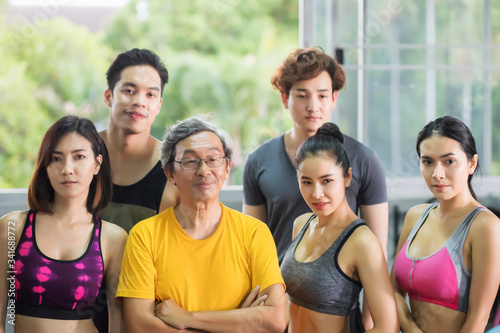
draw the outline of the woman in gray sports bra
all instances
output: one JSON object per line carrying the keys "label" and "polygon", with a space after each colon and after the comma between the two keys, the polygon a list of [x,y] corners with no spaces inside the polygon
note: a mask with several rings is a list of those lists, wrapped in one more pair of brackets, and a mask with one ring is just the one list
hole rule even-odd
{"label": "woman in gray sports bra", "polygon": [[374,324],[373,328],[367,332],[399,332],[396,304],[389,278],[386,261],[379,241],[362,220],[357,217],[349,207],[345,194],[345,188],[349,186],[353,174],[343,143],[343,136],[336,124],[325,123],[315,135],[305,141],[298,150],[296,158],[297,174],[301,193],[314,214],[309,213],[298,217],[294,223],[293,240],[285,255],[281,268],[290,299],[289,306],[290,318],[289,333],[304,332],[348,332],[347,315],[359,296],[360,291],[364,286],[366,299]]}

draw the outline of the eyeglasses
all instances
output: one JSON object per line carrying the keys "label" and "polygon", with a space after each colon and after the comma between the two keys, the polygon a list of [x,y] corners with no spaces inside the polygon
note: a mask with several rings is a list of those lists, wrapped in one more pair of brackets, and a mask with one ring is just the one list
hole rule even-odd
{"label": "eyeglasses", "polygon": [[215,155],[211,156],[207,156],[205,159],[191,158],[186,158],[180,161],[175,161],[173,162],[181,164],[182,168],[185,170],[197,170],[199,167],[202,161],[204,161],[208,167],[212,168],[216,168],[221,166],[226,158],[225,156]]}

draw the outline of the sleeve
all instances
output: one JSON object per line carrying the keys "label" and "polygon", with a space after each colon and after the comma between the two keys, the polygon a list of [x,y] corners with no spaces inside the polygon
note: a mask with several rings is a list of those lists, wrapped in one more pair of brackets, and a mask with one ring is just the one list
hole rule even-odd
{"label": "sleeve", "polygon": [[156,270],[153,260],[151,240],[143,230],[137,225],[130,232],[125,248],[117,291],[115,297],[129,297],[149,299],[155,299],[155,292]]}
{"label": "sleeve", "polygon": [[269,229],[264,223],[258,221],[257,226],[251,236],[249,247],[250,263],[252,279],[252,288],[255,288],[259,284],[262,290],[276,283],[282,283],[285,289],[284,281],[282,277],[279,265],[276,247],[273,238]]}
{"label": "sleeve", "polygon": [[248,156],[244,166],[243,175],[243,185],[244,203],[250,205],[255,206],[262,205],[267,203],[266,198],[260,188],[259,183],[258,176],[255,170],[257,161],[256,160],[256,152],[253,152]]}
{"label": "sleeve", "polygon": [[387,202],[387,190],[386,185],[385,172],[379,159],[378,155],[374,151],[365,160],[363,168],[363,175],[361,183],[359,205],[373,205]]}

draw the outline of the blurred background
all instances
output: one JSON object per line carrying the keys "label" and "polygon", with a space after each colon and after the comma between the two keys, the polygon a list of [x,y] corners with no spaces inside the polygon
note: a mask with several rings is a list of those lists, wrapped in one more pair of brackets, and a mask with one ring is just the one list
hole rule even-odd
{"label": "blurred background", "polygon": [[282,108],[279,94],[272,89],[269,79],[274,69],[287,54],[298,45],[298,2],[294,0],[262,0],[124,1],[86,1],[66,0],[12,1],[0,0],[0,52],[2,56],[0,69],[0,188],[24,188],[28,186],[40,141],[45,131],[54,121],[67,114],[75,114],[91,118],[100,130],[108,125],[109,108],[104,105],[103,95],[106,88],[105,72],[117,54],[134,47],[153,49],[163,60],[169,72],[170,79],[164,92],[162,109],[153,126],[152,134],[160,140],[166,126],[191,115],[202,113],[213,113],[215,122],[233,137],[235,151],[230,184],[242,184],[241,171],[245,156],[265,140],[291,127],[288,114]]}

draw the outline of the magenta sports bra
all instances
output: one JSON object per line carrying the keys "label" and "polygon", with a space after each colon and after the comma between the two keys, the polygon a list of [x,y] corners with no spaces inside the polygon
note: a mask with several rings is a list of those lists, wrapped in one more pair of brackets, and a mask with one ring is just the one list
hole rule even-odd
{"label": "magenta sports bra", "polygon": [[92,307],[96,301],[103,279],[103,260],[101,250],[100,237],[102,222],[98,217],[94,217],[94,225],[91,238],[84,254],[79,258],[72,260],[58,260],[47,257],[38,248],[35,237],[35,228],[36,212],[30,211],[27,216],[21,237],[15,252],[15,262],[14,271],[16,271],[15,280],[16,297],[15,302],[17,314],[35,317],[56,319],[77,320],[91,318],[93,313]]}
{"label": "magenta sports bra", "polygon": [[462,312],[468,312],[471,275],[465,268],[463,260],[463,247],[472,222],[480,211],[487,209],[481,206],[474,208],[465,218],[441,248],[434,253],[425,257],[415,258],[409,254],[408,248],[417,233],[427,218],[431,210],[435,208],[438,203],[429,206],[412,230],[405,243],[395,260],[394,269],[395,278],[398,284],[412,299],[436,304]]}

